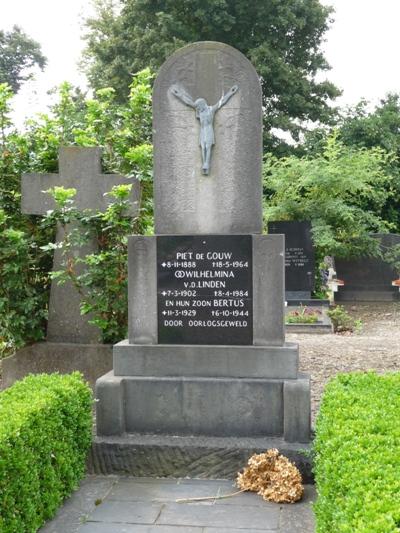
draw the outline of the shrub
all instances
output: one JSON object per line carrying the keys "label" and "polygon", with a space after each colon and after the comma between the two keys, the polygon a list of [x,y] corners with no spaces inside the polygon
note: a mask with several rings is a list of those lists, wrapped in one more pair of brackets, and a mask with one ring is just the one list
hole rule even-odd
{"label": "shrub", "polygon": [[29,376],[6,390],[0,393],[0,532],[8,533],[35,532],[48,519],[52,517],[65,497],[70,494],[84,474],[86,455],[91,442],[92,422],[91,391],[78,372],[70,375],[44,375]]}
{"label": "shrub", "polygon": [[398,423],[400,410],[400,372],[381,376],[370,372],[339,375],[327,385],[316,424],[315,453],[315,476],[317,487],[318,499],[314,507],[316,516],[318,533],[391,533],[398,532],[400,528],[400,478],[399,474],[400,454],[400,428]]}
{"label": "shrub", "polygon": [[354,319],[347,311],[343,306],[336,305],[327,312],[332,322],[333,328],[335,333],[352,332],[361,332],[363,324],[360,319]]}

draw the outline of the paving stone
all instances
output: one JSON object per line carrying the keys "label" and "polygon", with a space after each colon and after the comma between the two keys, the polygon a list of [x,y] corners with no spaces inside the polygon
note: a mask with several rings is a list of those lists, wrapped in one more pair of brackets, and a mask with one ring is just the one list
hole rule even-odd
{"label": "paving stone", "polygon": [[161,505],[153,504],[149,502],[111,501],[107,500],[98,506],[90,516],[88,521],[114,523],[141,524],[154,524],[161,511],[162,507]]}
{"label": "paving stone", "polygon": [[[221,480],[210,481],[208,480],[171,480],[167,483],[158,483],[162,480],[154,480],[153,483],[146,481],[141,481],[130,479],[121,479],[118,483],[114,485],[109,495],[109,500],[128,501],[146,501],[150,500],[160,502],[176,502],[177,499],[207,497],[216,497],[234,493],[239,490],[231,481]],[[259,506],[264,507],[272,504],[267,503],[259,496],[254,493],[242,493],[229,498],[211,500],[211,503],[218,505],[238,505]]]}
{"label": "paving stone", "polygon": [[211,496],[219,494],[226,494],[236,491],[232,483],[225,481],[214,483],[210,483],[206,481],[195,484],[182,483],[178,481],[172,481],[169,483],[158,483],[158,479],[151,483],[147,482],[143,483],[132,480],[122,480],[114,486],[109,497],[112,500],[119,500],[140,501],[144,500],[161,501],[170,501],[174,502],[177,498],[185,498]]}
{"label": "paving stone", "polygon": [[277,530],[279,519],[279,506],[273,509],[267,508],[240,506],[230,506],[207,504],[209,505],[190,504],[166,504],[157,520],[157,524],[174,525],[198,526],[219,528],[223,527],[230,528]]}
{"label": "paving stone", "polygon": [[[177,498],[204,496],[233,492],[235,488],[232,481],[222,480],[134,478],[109,476],[89,476],[82,482],[80,487],[60,510],[56,517],[40,530],[40,533],[244,533],[274,532],[279,533],[313,533],[315,529],[311,505],[316,496],[314,486],[305,485],[305,495],[300,503],[280,505],[263,501],[257,494],[245,493],[231,498],[191,503],[174,503]],[[102,500],[101,505],[95,506],[96,500]]]}
{"label": "paving stone", "polygon": [[78,529],[82,522],[96,507],[95,501],[99,500],[103,500],[108,494],[112,486],[118,480],[117,476],[87,476],[81,483],[79,488],[64,504],[59,510],[54,519],[50,521],[40,529],[40,533],[75,533]]}
{"label": "paving stone", "polygon": [[[244,528],[246,529],[240,528],[241,529],[231,528],[219,528],[208,527],[204,528],[202,533],[257,533],[278,531],[281,533],[280,531],[281,530],[262,529],[258,529],[250,528],[252,529]],[[286,533],[287,532],[282,532],[282,533]]]}
{"label": "paving stone", "polygon": [[291,505],[287,504],[282,506],[280,520],[280,531],[283,533],[313,533],[315,530],[315,524],[314,515],[312,511],[312,503],[316,496],[315,487],[309,485],[305,487],[305,492],[303,498],[300,502]]}
{"label": "paving stone", "polygon": [[[116,524],[109,524],[92,522],[84,524],[79,530],[79,533],[203,533],[203,527],[171,526],[154,526],[138,525]],[[239,530],[243,533],[245,530]],[[216,533],[216,529],[212,531]]]}

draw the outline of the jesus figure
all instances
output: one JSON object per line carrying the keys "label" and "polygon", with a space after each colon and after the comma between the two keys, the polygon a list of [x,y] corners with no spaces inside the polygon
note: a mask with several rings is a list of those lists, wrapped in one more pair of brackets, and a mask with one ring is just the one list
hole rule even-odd
{"label": "jesus figure", "polygon": [[202,166],[203,174],[208,175],[210,170],[210,166],[212,146],[215,144],[215,139],[213,123],[215,114],[222,106],[226,104],[231,97],[238,91],[238,85],[233,85],[227,93],[223,94],[218,102],[214,106],[209,106],[207,102],[204,98],[198,98],[195,102],[184,89],[178,86],[172,86],[171,91],[177,98],[187,105],[195,109],[196,117],[200,122],[200,129],[199,144],[201,148],[203,165]]}

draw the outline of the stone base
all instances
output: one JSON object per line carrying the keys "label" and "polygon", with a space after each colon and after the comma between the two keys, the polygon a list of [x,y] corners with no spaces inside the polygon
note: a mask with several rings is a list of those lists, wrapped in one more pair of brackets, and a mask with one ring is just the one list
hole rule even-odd
{"label": "stone base", "polygon": [[295,379],[186,377],[164,377],[116,376],[112,370],[96,382],[96,391],[97,433],[102,436],[121,435],[128,433],[222,437],[282,437],[289,442],[310,442],[310,381],[308,376],[300,375]]}
{"label": "stone base", "polygon": [[64,374],[76,371],[81,371],[93,388],[97,379],[112,368],[112,346],[100,344],[84,344],[41,342],[22,348],[13,355],[2,360],[2,388],[10,387],[15,382],[29,374],[48,373],[58,372]]}
{"label": "stone base", "polygon": [[151,376],[172,377],[176,376],[195,377],[235,377],[258,378],[296,378],[298,373],[298,345],[293,343],[287,343],[282,346],[232,346],[188,345],[168,345],[130,344],[127,339],[113,346],[113,367],[115,376]]}
{"label": "stone base", "polygon": [[123,437],[97,437],[94,441],[88,459],[88,472],[92,474],[101,474],[105,475],[116,474],[129,475],[137,477],[155,477],[235,479],[237,472],[245,466],[249,457],[255,453],[261,453],[271,448],[276,448],[297,465],[302,474],[304,483],[313,483],[311,452],[311,444],[289,443],[279,438],[227,438],[205,437],[180,437],[130,434]]}

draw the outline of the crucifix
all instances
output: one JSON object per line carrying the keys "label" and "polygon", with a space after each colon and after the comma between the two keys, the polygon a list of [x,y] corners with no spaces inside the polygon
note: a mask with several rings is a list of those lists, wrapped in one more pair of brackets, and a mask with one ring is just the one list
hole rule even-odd
{"label": "crucifix", "polygon": [[210,106],[204,98],[199,98],[194,101],[190,95],[180,86],[175,85],[171,87],[172,94],[184,103],[195,110],[195,115],[200,123],[200,127],[199,144],[201,148],[202,158],[202,170],[203,174],[208,175],[210,171],[211,155],[212,147],[215,143],[215,137],[213,124],[214,122],[215,113],[228,102],[228,101],[239,89],[238,85],[232,86],[227,92],[223,94],[218,102],[214,105]]}
{"label": "crucifix", "polygon": [[[112,200],[104,194],[111,191],[112,187],[118,185],[132,183],[131,200],[131,208],[128,216],[135,216],[138,210],[139,196],[140,192],[136,180],[115,174],[103,174],[101,170],[101,147],[87,148],[73,146],[69,147],[61,147],[59,151],[59,174],[22,174],[22,191],[21,208],[23,213],[27,214],[44,215],[50,210],[56,207],[53,198],[44,192],[55,186],[62,186],[66,188],[75,188],[77,192],[74,201],[75,206],[80,212],[89,209],[95,211],[105,211]],[[51,285],[47,334],[47,341],[88,344],[101,342],[99,330],[88,323],[88,317],[80,314],[81,296],[70,282],[59,286],[54,279]],[[95,239],[83,246],[74,248],[71,252],[75,258],[82,258],[97,250],[97,242]],[[56,249],[54,254],[53,265],[53,271],[61,270],[62,256],[62,250]],[[56,242],[60,243],[63,239],[63,228],[59,225],[57,231]],[[68,225],[68,231],[77,226],[73,223]],[[82,265],[77,264],[77,270],[82,269]]]}

